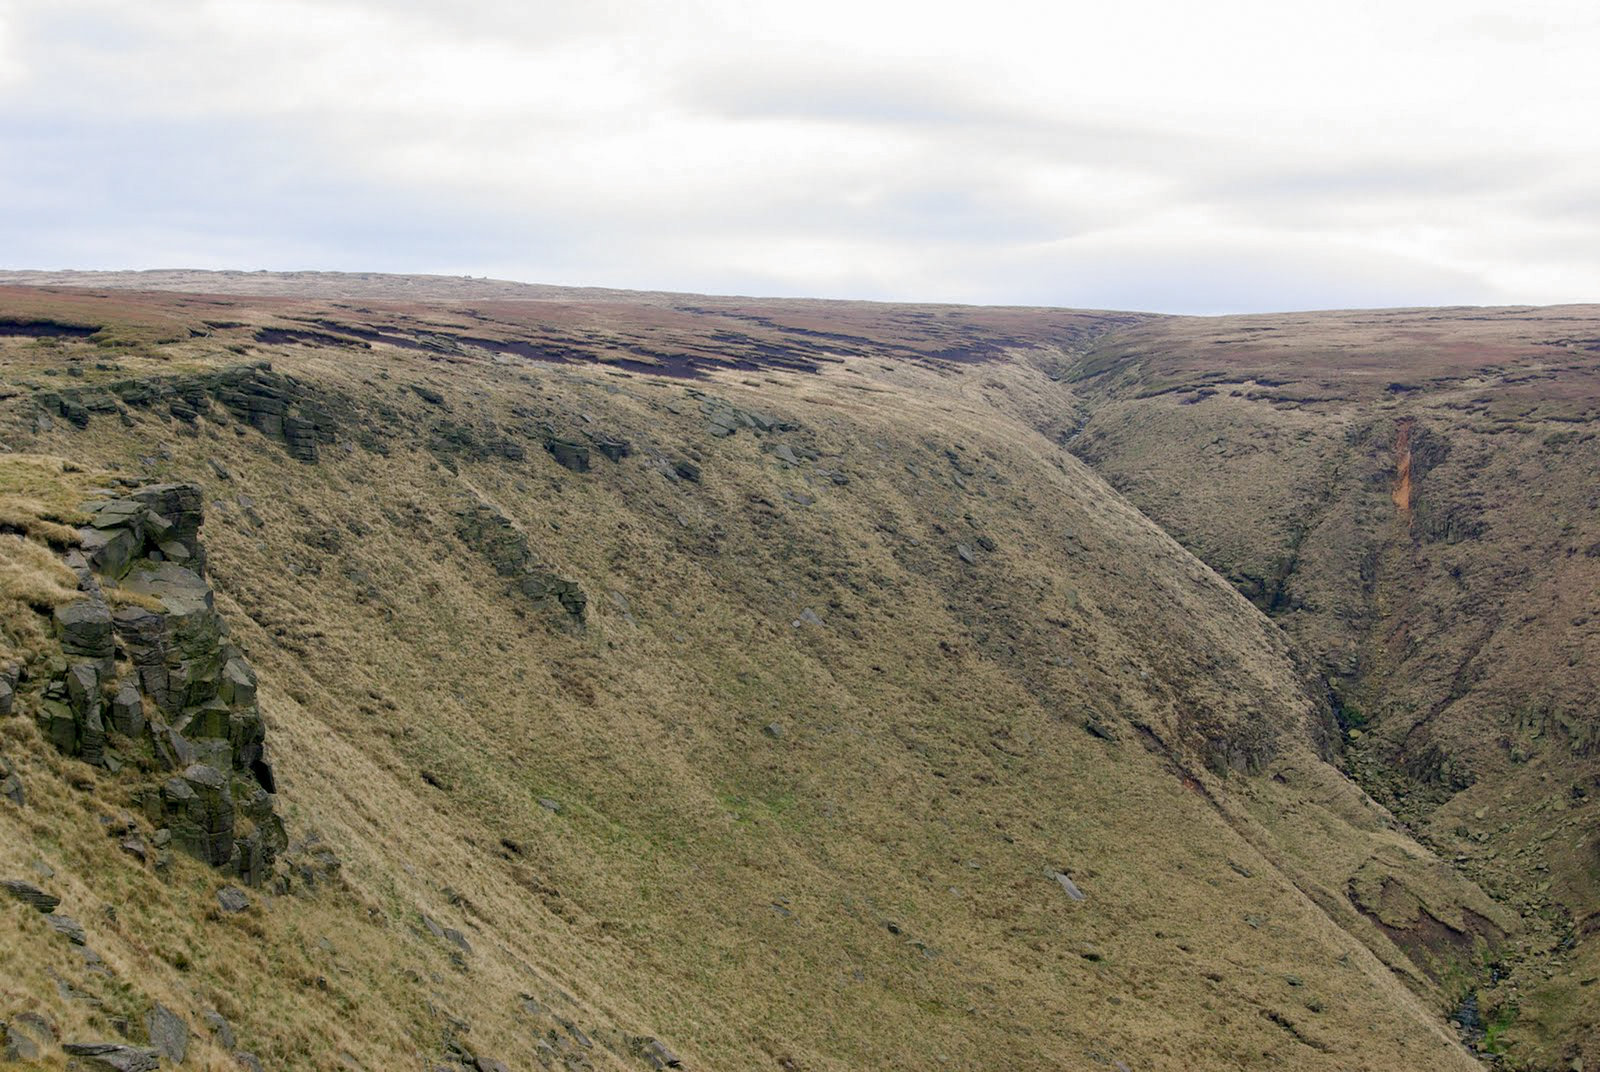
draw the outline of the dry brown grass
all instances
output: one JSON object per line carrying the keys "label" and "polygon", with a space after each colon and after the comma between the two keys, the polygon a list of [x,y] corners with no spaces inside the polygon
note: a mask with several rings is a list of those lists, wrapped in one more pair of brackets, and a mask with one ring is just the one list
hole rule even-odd
{"label": "dry brown grass", "polygon": [[[266,900],[240,918],[212,918],[214,876],[181,864],[169,885],[127,862],[92,820],[135,776],[100,777],[93,793],[65,788],[73,770],[26,732],[6,742],[40,792],[28,812],[1,812],[8,872],[47,852],[76,913],[127,904],[100,943],[135,1004],[156,997],[190,1017],[216,1004],[271,1067],[335,1069],[343,1049],[369,1069],[433,1061],[448,1017],[471,1021],[467,1039],[515,1067],[535,1067],[535,1030],[517,995],[528,992],[592,1033],[658,1034],[697,1069],[1090,1068],[1473,1068],[1437,1016],[1444,997],[1343,895],[1352,875],[1375,856],[1431,858],[1313,751],[1316,715],[1282,636],[1213,574],[1037,430],[1064,394],[1046,372],[1067,356],[1035,338],[1030,361],[956,369],[850,356],[820,376],[743,370],[698,386],[797,426],[775,437],[714,439],[682,383],[610,371],[389,350],[269,349],[277,366],[355,404],[383,435],[386,456],[359,447],[353,427],[311,467],[217,411],[189,429],[150,410],[34,434],[26,408],[0,409],[0,435],[44,451],[206,485],[210,568],[233,633],[260,673],[285,815],[296,834],[318,829],[344,860],[345,891]],[[581,581],[592,601],[585,631],[560,629],[454,538],[452,507],[465,494],[492,502],[527,532],[541,558]],[[627,435],[636,453],[581,475],[558,468],[528,431],[539,423]],[[526,442],[523,462],[436,456],[428,432],[439,419],[494,423]],[[1260,775],[1215,775],[1201,762],[1202,734],[1278,737],[1279,751]],[[57,949],[30,932],[5,1002],[58,1004],[39,972]],[[474,948],[463,972],[421,925],[421,913],[463,931]],[[762,449],[776,442],[813,451],[846,485]],[[173,345],[173,361],[233,361],[213,343]],[[655,458],[697,460],[702,482],[668,481]],[[1470,887],[1439,879],[1429,897],[1486,908]],[[1089,898],[1072,902],[1048,872],[1067,869]],[[1090,715],[1116,730],[1114,743],[1084,732]],[[448,412],[417,397],[412,382],[440,390]],[[239,492],[254,499],[259,528],[238,507]],[[809,606],[824,624],[794,626]]]}
{"label": "dry brown grass", "polygon": [[77,596],[77,578],[61,561],[57,550],[77,542],[77,530],[62,521],[76,518],[90,483],[88,474],[58,458],[23,455],[0,455],[0,661],[25,660],[45,648],[50,635],[39,615]]}
{"label": "dry brown grass", "polygon": [[[1501,963],[1502,982],[1483,991],[1483,1003],[1512,1018],[1497,1040],[1512,1062],[1535,1067],[1599,1058],[1592,986],[1600,945],[1589,923],[1600,900],[1600,865],[1592,835],[1600,745],[1592,698],[1600,684],[1600,532],[1592,476],[1600,467],[1600,361],[1594,357],[1600,314],[1593,306],[1541,310],[1426,310],[1155,324],[1118,337],[1079,370],[1093,413],[1072,447],[1155,520],[1266,606],[1341,696],[1351,730],[1347,760],[1362,781],[1528,928]],[[1395,508],[1403,428],[1410,429],[1407,510]]]}

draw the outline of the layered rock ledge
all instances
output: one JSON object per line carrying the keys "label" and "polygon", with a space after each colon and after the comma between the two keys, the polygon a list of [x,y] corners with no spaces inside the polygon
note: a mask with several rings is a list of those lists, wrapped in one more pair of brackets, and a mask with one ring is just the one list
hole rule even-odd
{"label": "layered rock ledge", "polygon": [[205,552],[197,536],[203,520],[202,490],[193,484],[159,484],[86,504],[90,519],[66,562],[77,573],[82,597],[55,609],[54,626],[61,647],[34,713],[46,737],[63,753],[116,772],[131,763],[169,776],[142,794],[143,810],[177,848],[252,885],[261,884],[288,840],[272,801],[277,785],[265,745],[265,727],[257,702],[257,676],[240,650],[229,639],[205,573]]}

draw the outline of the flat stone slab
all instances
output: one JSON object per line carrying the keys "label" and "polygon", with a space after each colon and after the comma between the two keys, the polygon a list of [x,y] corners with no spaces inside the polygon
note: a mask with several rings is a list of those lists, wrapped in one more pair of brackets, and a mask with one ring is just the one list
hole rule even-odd
{"label": "flat stone slab", "polygon": [[231,914],[245,911],[250,907],[251,902],[247,894],[242,889],[232,886],[225,886],[217,891],[217,899],[222,910]]}
{"label": "flat stone slab", "polygon": [[86,945],[86,931],[80,923],[70,917],[59,915],[50,915],[47,920],[52,929],[65,937],[74,945],[82,946]]}
{"label": "flat stone slab", "polygon": [[29,883],[18,880],[0,880],[0,891],[35,908],[42,913],[48,914],[53,912],[60,903],[60,899],[43,891]]}
{"label": "flat stone slab", "polygon": [[121,583],[126,590],[160,599],[172,613],[183,615],[213,609],[213,596],[209,584],[195,572],[174,562],[165,561],[158,563],[141,562]]}
{"label": "flat stone slab", "polygon": [[1054,879],[1064,890],[1071,899],[1078,901],[1086,900],[1086,896],[1070,877],[1060,871],[1050,872],[1050,877]]}
{"label": "flat stone slab", "polygon": [[67,1043],[62,1046],[65,1053],[76,1058],[80,1067],[98,1072],[155,1072],[159,1069],[160,1059],[157,1051],[112,1043]]}

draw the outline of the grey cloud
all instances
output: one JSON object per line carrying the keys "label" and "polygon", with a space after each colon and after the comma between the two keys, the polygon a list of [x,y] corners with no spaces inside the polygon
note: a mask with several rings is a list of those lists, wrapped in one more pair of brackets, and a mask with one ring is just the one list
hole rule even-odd
{"label": "grey cloud", "polygon": [[997,268],[1000,289],[1031,303],[1126,309],[1129,296],[1137,296],[1139,309],[1200,315],[1338,308],[1383,307],[1491,302],[1502,297],[1493,287],[1473,275],[1406,258],[1308,247],[1287,249],[1262,242],[1122,242],[1112,238],[1086,246],[1072,245],[1024,253]]}
{"label": "grey cloud", "polygon": [[26,121],[0,115],[0,154],[15,165],[0,172],[0,196],[10,208],[0,219],[0,253],[9,268],[42,265],[147,266],[180,258],[183,264],[223,267],[302,267],[322,265],[347,269],[419,271],[489,259],[525,258],[530,249],[558,261],[582,241],[576,222],[526,209],[510,217],[494,206],[346,179],[282,124],[170,122],[131,127],[113,123],[61,131],[47,120]]}
{"label": "grey cloud", "polygon": [[[740,7],[710,4],[686,10],[634,2],[445,5],[434,0],[344,0],[304,10],[361,15],[328,40],[302,25],[275,36],[225,2],[174,10],[87,0],[17,0],[4,17],[28,73],[0,99],[0,256],[13,266],[194,264],[484,272],[548,281],[766,293],[1092,305],[1190,311],[1493,300],[1534,280],[1567,280],[1562,297],[1600,281],[1600,206],[1589,188],[1597,151],[1587,131],[1529,147],[1480,132],[1501,129],[1400,99],[1392,130],[1359,88],[1330,85],[1321,106],[1344,122],[1324,138],[1249,115],[1206,113],[1203,64],[1165,89],[1171,112],[1146,106],[1163,70],[1130,62],[1124,80],[1085,85],[994,61],[1040,54],[971,19],[970,40],[847,42],[833,48],[745,34]],[[545,63],[564,62],[536,92],[526,88]],[[1471,29],[1450,47],[1486,48]],[[371,24],[371,45],[348,36]],[[1260,115],[1275,114],[1267,88]],[[345,77],[352,61],[368,78]]]}
{"label": "grey cloud", "polygon": [[1003,88],[950,69],[938,59],[882,65],[853,58],[822,56],[788,56],[764,62],[725,61],[685,71],[670,87],[671,99],[686,108],[730,120],[817,122],[947,140],[956,151],[1021,152],[1170,168],[1225,159],[1237,149],[1232,140],[1190,130],[1176,123],[1162,126],[1150,122],[1101,118],[1089,102],[1008,96]]}

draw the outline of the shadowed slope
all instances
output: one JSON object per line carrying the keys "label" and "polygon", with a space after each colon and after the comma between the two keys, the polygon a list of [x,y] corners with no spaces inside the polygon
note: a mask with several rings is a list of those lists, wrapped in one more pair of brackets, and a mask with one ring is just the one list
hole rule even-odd
{"label": "shadowed slope", "polygon": [[1496,1041],[1527,1067],[1551,1068],[1594,1059],[1600,996],[1590,984],[1600,968],[1600,869],[1592,808],[1600,786],[1600,721],[1594,705],[1600,664],[1600,436],[1600,309],[1411,310],[1162,321],[1109,338],[1070,370],[1088,417],[1070,446],[1138,505],[1276,618],[1330,682],[1346,735],[1349,764],[1364,785],[1427,835],[1429,843],[1525,918],[1532,930],[1479,1003],[1509,1028]]}

